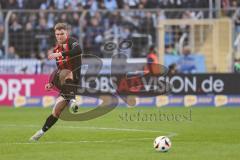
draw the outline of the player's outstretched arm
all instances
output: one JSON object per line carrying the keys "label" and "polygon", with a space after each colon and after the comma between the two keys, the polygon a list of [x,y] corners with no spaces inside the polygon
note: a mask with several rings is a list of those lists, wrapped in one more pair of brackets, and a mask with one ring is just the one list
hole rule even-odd
{"label": "player's outstretched arm", "polygon": [[52,53],[48,54],[48,59],[53,60],[51,59],[55,59],[62,56],[62,53],[60,52],[56,53]]}
{"label": "player's outstretched arm", "polygon": [[52,60],[65,55],[67,54],[72,55],[79,55],[77,54],[81,53],[81,49],[79,45],[78,45],[74,47],[70,50],[66,52],[64,51],[65,52],[52,53],[48,54],[48,59]]}

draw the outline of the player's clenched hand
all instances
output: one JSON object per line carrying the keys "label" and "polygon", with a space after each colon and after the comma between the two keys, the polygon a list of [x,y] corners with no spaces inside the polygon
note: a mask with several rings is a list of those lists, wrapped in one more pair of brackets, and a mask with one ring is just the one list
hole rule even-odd
{"label": "player's clenched hand", "polygon": [[52,53],[48,54],[48,59],[53,60],[51,59],[55,59],[62,56],[62,53],[60,52],[56,53]]}
{"label": "player's clenched hand", "polygon": [[49,91],[53,88],[53,84],[51,83],[47,83],[45,86],[45,90],[48,91]]}

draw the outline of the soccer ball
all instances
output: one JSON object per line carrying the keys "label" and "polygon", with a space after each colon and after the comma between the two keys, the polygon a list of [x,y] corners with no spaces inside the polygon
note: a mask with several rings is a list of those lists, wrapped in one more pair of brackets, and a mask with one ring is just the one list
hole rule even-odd
{"label": "soccer ball", "polygon": [[165,136],[161,136],[157,137],[154,141],[153,146],[154,147],[156,151],[165,152],[167,152],[171,147],[171,142],[169,138]]}
{"label": "soccer ball", "polygon": [[79,107],[75,99],[71,99],[68,105],[69,105],[70,111],[73,115],[74,114],[78,112]]}

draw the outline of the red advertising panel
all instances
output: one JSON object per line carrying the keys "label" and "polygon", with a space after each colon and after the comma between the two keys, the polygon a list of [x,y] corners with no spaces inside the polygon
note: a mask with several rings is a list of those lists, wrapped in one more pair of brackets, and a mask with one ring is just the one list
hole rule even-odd
{"label": "red advertising panel", "polygon": [[47,75],[0,75],[0,106],[12,106],[14,98],[17,96],[31,97],[40,96],[53,95],[51,96],[57,95],[57,91],[45,91],[44,88],[45,84],[48,83],[49,76]]}

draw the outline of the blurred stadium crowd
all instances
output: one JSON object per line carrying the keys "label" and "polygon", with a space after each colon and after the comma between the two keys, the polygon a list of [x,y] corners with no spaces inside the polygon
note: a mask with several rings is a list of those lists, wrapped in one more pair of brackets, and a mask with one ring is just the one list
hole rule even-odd
{"label": "blurred stadium crowd", "polygon": [[[209,0],[33,0],[10,0],[6,1],[0,0],[1,9],[0,14],[0,58],[30,58],[45,59],[48,52],[52,51],[52,47],[55,42],[54,40],[53,27],[56,22],[67,22],[71,27],[71,35],[80,40],[85,50],[95,54],[100,57],[111,57],[102,50],[103,43],[110,40],[116,40],[129,38],[133,39],[134,43],[136,47],[134,51],[129,51],[129,57],[145,57],[149,46],[155,45],[156,39],[156,27],[158,22],[163,19],[174,18],[192,18],[190,19],[206,18],[209,16],[204,9],[209,9]],[[175,43],[179,40],[179,36],[174,36],[172,31],[165,35],[166,53],[173,54],[179,54],[175,47]],[[4,32],[5,30],[4,23],[8,10],[17,10],[12,13],[9,22],[9,46],[6,54],[4,51]],[[240,5],[239,1],[235,0],[222,0],[222,8],[233,8],[237,9]],[[240,14],[235,17],[236,32],[240,32]],[[171,28],[179,34],[185,32],[184,28]],[[166,8],[171,9],[183,9],[180,11],[165,11]],[[233,16],[233,12],[225,12],[224,15],[229,16]],[[202,8],[202,10],[191,10],[194,8]],[[37,8],[41,12],[34,12]],[[188,7],[189,10],[183,10]],[[83,11],[87,11],[85,15]]]}
{"label": "blurred stadium crowd", "polygon": [[2,10],[3,9],[67,9],[71,10],[88,9],[96,10],[97,9],[106,9],[110,10],[119,9],[123,8],[128,7],[132,9],[155,8],[207,8],[209,3],[208,0],[35,0],[33,4],[31,0],[10,0],[8,1],[1,1]]}

